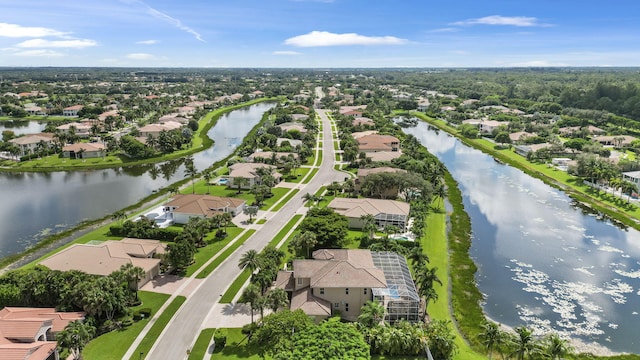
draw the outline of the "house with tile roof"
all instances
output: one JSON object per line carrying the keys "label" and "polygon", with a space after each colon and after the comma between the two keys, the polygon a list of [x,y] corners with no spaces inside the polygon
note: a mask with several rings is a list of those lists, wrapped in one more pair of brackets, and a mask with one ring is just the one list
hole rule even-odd
{"label": "house with tile roof", "polygon": [[101,143],[75,143],[73,144],[65,145],[62,149],[63,157],[73,159],[98,158],[106,156],[106,146]]}
{"label": "house with tile roof", "polygon": [[38,146],[41,142],[47,147],[53,146],[53,140],[54,134],[50,133],[39,133],[37,134],[29,134],[22,136],[9,140],[9,142],[17,146],[20,150],[20,155],[23,156],[34,152]]}
{"label": "house with tile roof", "polygon": [[[383,173],[406,173],[407,171],[402,169],[383,166],[384,167],[366,168],[359,168],[357,172],[357,177],[355,181],[355,185],[357,190],[359,191],[362,184],[369,175]],[[393,185],[392,187],[388,187],[381,192],[381,196],[385,198],[394,197],[398,196],[398,187]]]}
{"label": "house with tile roof", "polygon": [[168,202],[163,205],[165,211],[169,213],[174,222],[180,224],[186,224],[191,217],[210,218],[219,213],[229,213],[233,216],[235,216],[243,211],[246,204],[245,200],[237,198],[221,197],[217,196],[194,194],[177,194]]}
{"label": "house with tile roof", "polygon": [[[321,321],[339,312],[342,318],[351,321],[357,320],[362,306],[367,302],[372,300],[381,302],[387,310],[388,321],[403,319],[411,321],[418,321],[420,317],[420,300],[404,258],[394,253],[377,252],[361,249],[320,249],[313,253],[312,259],[294,260],[292,264],[292,270],[279,271],[273,287],[282,288],[291,295],[290,307],[291,311],[300,309],[317,321]],[[394,312],[400,303],[403,313]],[[403,272],[403,262],[406,276],[402,276]],[[387,257],[396,260],[390,262]]]}
{"label": "house with tile roof", "polygon": [[399,145],[399,139],[390,135],[372,134],[367,135],[356,138],[358,145],[359,151],[367,153],[372,152],[384,151],[397,152],[400,150]]}
{"label": "house with tile roof", "polygon": [[63,109],[63,116],[78,116],[78,112],[83,109],[84,106],[82,105],[72,105],[74,106],[70,106]]}
{"label": "house with tile roof", "polygon": [[259,174],[259,169],[264,168],[270,169],[272,171],[271,175],[276,179],[276,182],[281,182],[282,174],[278,173],[275,166],[259,163],[237,163],[229,166],[229,187],[236,187],[237,183],[235,179],[240,178],[244,178],[248,180],[247,183],[241,186],[242,189],[250,189],[254,185],[261,185],[261,177]]}
{"label": "house with tile roof", "polygon": [[7,360],[58,360],[59,356],[57,352],[56,334],[61,331],[72,321],[84,319],[84,313],[78,312],[59,312],[54,308],[5,307],[0,312],[0,359]]}
{"label": "house with tile roof", "polygon": [[181,128],[183,126],[180,122],[174,121],[169,120],[162,123],[157,123],[149,124],[139,128],[140,137],[146,137],[150,135],[155,138],[159,136],[162,131],[169,131]]}
{"label": "house with tile roof", "polygon": [[118,241],[114,240],[105,241],[98,244],[75,244],[43,260],[38,263],[52,270],[66,271],[76,270],[95,275],[106,276],[119,269],[124,265],[130,264],[143,269],[145,276],[138,281],[140,287],[152,279],[160,273],[160,265],[161,259],[157,256],[165,253],[167,245],[157,240],[126,238]]}
{"label": "house with tile roof", "polygon": [[405,231],[409,217],[410,205],[406,202],[384,199],[358,198],[334,198],[327,206],[340,214],[346,216],[349,222],[349,227],[355,229],[361,229],[365,226],[361,217],[367,215],[371,215],[375,218],[375,222],[378,227],[382,228],[387,225],[397,226],[401,231]]}

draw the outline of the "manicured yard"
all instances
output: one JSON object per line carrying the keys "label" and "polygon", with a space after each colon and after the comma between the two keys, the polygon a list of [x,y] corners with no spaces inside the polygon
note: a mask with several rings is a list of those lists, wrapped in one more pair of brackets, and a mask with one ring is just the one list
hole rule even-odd
{"label": "manicured yard", "polygon": [[292,197],[296,195],[299,191],[298,189],[293,189],[285,198],[272,209],[270,210],[272,211],[276,211],[281,209]]}
{"label": "manicured yard", "polygon": [[180,307],[186,300],[186,297],[182,296],[177,296],[169,306],[165,309],[135,350],[130,360],[139,360],[140,358],[144,359],[149,352],[155,342],[156,341],[167,324]]}
{"label": "manicured yard", "polygon": [[270,357],[264,357],[260,355],[261,349],[256,346],[248,344],[246,336],[242,334],[240,328],[228,328],[227,344],[221,351],[218,349],[213,353],[211,359],[216,360],[220,359],[229,360],[239,359],[246,360],[253,360],[270,359]]}
{"label": "manicured yard", "polygon": [[258,224],[263,224],[267,222],[267,220],[265,219],[260,219],[255,223]]}
{"label": "manicured yard", "polygon": [[[195,194],[208,194],[214,196],[239,198],[245,200],[249,205],[255,202],[255,196],[247,189],[242,189],[239,195],[237,189],[232,188],[222,185],[207,185],[204,180],[196,181],[195,186]],[[273,196],[264,200],[261,209],[267,209],[271,206],[290,189],[274,187],[272,190]],[[193,185],[190,183],[180,192],[184,194],[189,194],[193,193]]]}
{"label": "manicured yard", "polygon": [[310,182],[316,174],[317,173],[319,169],[317,168],[313,168],[310,173],[310,175],[301,183],[304,183],[305,184]]}
{"label": "manicured yard", "polygon": [[293,179],[289,178],[285,179],[286,182],[297,183],[299,183],[310,170],[310,168],[299,168],[291,171],[297,175]]}
{"label": "manicured yard", "polygon": [[250,229],[241,237],[237,240],[218,257],[213,261],[203,270],[196,274],[196,278],[205,278],[219,266],[223,261],[246,241],[256,230]]}
{"label": "manicured yard", "polygon": [[207,353],[209,345],[214,334],[215,329],[211,328],[208,328],[201,331],[189,355],[188,360],[200,360],[204,359],[204,358]]}
{"label": "manicured yard", "polygon": [[244,229],[233,226],[235,227],[227,227],[227,237],[221,240],[215,241],[209,238],[215,237],[215,231],[208,235],[205,239],[208,243],[208,245],[198,250],[195,255],[195,262],[187,268],[185,276],[191,276],[205,263],[240,234]]}
{"label": "manicured yard", "polygon": [[[83,351],[83,357],[87,360],[121,360],[125,353],[138,335],[150,320],[145,318],[124,329],[104,334],[91,341]],[[144,308],[151,308],[153,316],[169,297],[170,295],[140,291],[139,296],[142,301],[141,305],[131,309],[134,311]]]}

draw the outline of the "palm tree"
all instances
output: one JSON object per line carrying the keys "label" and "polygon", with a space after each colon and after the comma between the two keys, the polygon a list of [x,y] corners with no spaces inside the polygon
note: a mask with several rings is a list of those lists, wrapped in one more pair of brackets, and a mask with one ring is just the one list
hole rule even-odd
{"label": "palm tree", "polygon": [[248,269],[252,273],[257,269],[261,267],[262,263],[262,259],[259,253],[255,250],[249,250],[244,253],[241,257],[238,265],[240,269]]}
{"label": "palm tree", "polygon": [[210,194],[210,182],[212,178],[212,174],[208,171],[203,171],[202,176],[206,183],[207,187],[207,194]]}
{"label": "palm tree", "polygon": [[524,360],[525,356],[530,354],[535,348],[534,340],[532,334],[532,330],[524,326],[520,326],[515,328],[517,336],[516,341],[516,351],[511,355],[516,355],[518,360]]}
{"label": "palm tree", "polygon": [[288,295],[284,289],[276,288],[268,292],[267,297],[267,302],[269,306],[274,313],[280,308],[286,306],[289,302]]}
{"label": "palm tree", "polygon": [[115,221],[119,221],[121,224],[123,220],[126,219],[126,215],[125,211],[121,210],[118,210],[111,215],[111,219]]}
{"label": "palm tree", "polygon": [[240,177],[233,177],[233,182],[232,182],[237,188],[237,194],[240,194],[243,187],[248,185],[250,183],[248,178]]}
{"label": "palm tree", "polygon": [[95,335],[96,329],[88,323],[76,320],[69,323],[57,336],[58,343],[61,347],[69,349],[74,359],[81,359],[82,357],[81,353],[86,345]]}
{"label": "palm tree", "polygon": [[361,308],[361,313],[358,318],[358,322],[369,328],[373,327],[379,324],[384,319],[386,311],[385,307],[381,303],[373,301],[367,301]]}
{"label": "palm tree", "polygon": [[289,243],[289,251],[296,254],[300,254],[304,248],[305,257],[310,259],[310,250],[316,246],[317,242],[316,234],[310,231],[305,231],[307,232],[297,234],[293,237]]}
{"label": "palm tree", "polygon": [[408,256],[407,256],[412,263],[413,267],[417,269],[423,266],[427,263],[429,262],[429,257],[425,254],[423,249],[419,242],[418,245],[413,247],[410,251]]}
{"label": "palm tree", "polygon": [[260,290],[257,285],[253,284],[249,284],[243,291],[239,299],[239,303],[249,303],[251,310],[251,322],[254,323],[254,309],[256,309],[256,305],[258,300],[261,296],[260,294]]}
{"label": "palm tree", "polygon": [[573,348],[567,344],[567,340],[560,338],[556,333],[551,333],[544,338],[544,354],[548,357],[554,360],[562,358],[572,352],[573,352]]}
{"label": "palm tree", "polygon": [[197,176],[198,172],[194,164],[193,156],[189,156],[185,158],[185,175],[189,176],[191,178],[192,186],[192,194],[195,194],[195,177]]}
{"label": "palm tree", "polygon": [[243,211],[243,213],[249,216],[249,220],[250,222],[253,221],[253,217],[257,215],[258,213],[258,209],[260,209],[256,206],[246,206]]}
{"label": "palm tree", "polygon": [[120,270],[123,274],[127,280],[127,282],[130,288],[135,291],[135,299],[137,303],[138,297],[139,283],[140,279],[145,276],[145,272],[141,267],[133,266],[130,262],[125,265],[121,266]]}
{"label": "palm tree", "polygon": [[375,218],[372,214],[361,215],[360,219],[363,223],[362,227],[362,231],[367,233],[369,238],[369,239],[373,239],[375,233],[378,229],[377,224],[376,226]]}
{"label": "palm tree", "polygon": [[501,332],[499,328],[499,325],[493,322],[488,322],[482,325],[483,331],[479,335],[482,342],[486,347],[489,352],[489,359],[493,358],[492,357],[492,352],[495,345],[500,342],[499,338],[501,337]]}

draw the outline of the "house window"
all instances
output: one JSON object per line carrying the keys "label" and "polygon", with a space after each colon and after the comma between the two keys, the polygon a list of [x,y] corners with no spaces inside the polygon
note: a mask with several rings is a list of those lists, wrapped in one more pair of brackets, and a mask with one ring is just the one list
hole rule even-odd
{"label": "house window", "polygon": [[337,308],[335,309],[339,308],[340,303],[339,305],[339,303],[334,303],[334,308]]}
{"label": "house window", "polygon": [[364,291],[364,295],[367,295],[367,288],[364,288],[363,291]]}
{"label": "house window", "polygon": [[303,280],[302,278],[298,278],[297,280],[297,284],[300,285],[302,285],[303,281]]}
{"label": "house window", "polygon": [[345,288],[345,294],[348,295],[349,293],[349,288]]}
{"label": "house window", "polygon": [[349,304],[347,303],[345,303],[345,312],[349,312]]}
{"label": "house window", "polygon": [[320,290],[320,294],[323,295],[324,294],[324,290],[326,289],[323,288],[318,289]]}

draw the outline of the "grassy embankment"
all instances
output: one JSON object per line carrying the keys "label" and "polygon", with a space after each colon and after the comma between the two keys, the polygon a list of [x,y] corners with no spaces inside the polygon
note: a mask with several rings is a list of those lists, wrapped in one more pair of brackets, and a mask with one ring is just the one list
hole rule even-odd
{"label": "grassy embankment", "polygon": [[47,156],[40,159],[35,159],[23,162],[5,161],[0,162],[3,167],[0,167],[0,171],[17,171],[21,172],[34,171],[36,172],[99,169],[110,168],[124,166],[131,166],[155,163],[181,158],[206,149],[213,145],[213,141],[207,136],[207,132],[216,124],[221,115],[243,107],[266,101],[275,101],[279,98],[263,98],[251,100],[247,102],[214,110],[210,112],[198,121],[199,125],[198,129],[194,134],[191,144],[189,148],[158,156],[146,159],[131,159],[124,155],[108,155],[103,158],[79,159],[73,159],[62,158],[57,154]]}
{"label": "grassy embankment", "polygon": [[628,205],[626,201],[610,194],[596,190],[585,184],[578,178],[544,164],[538,164],[530,162],[510,149],[499,150],[495,149],[495,144],[483,139],[468,139],[461,135],[458,131],[441,120],[437,120],[420,113],[411,113],[421,119],[455,136],[467,145],[478,149],[498,159],[511,166],[518,168],[531,176],[539,179],[551,186],[563,191],[574,200],[590,208],[607,216],[624,225],[640,230],[640,208]]}
{"label": "grassy embankment", "polygon": [[[140,358],[144,359],[151,349],[153,345],[171,319],[181,306],[187,299],[183,296],[177,296],[173,301],[161,314],[135,350],[130,360],[139,360]],[[125,353],[126,351],[128,348],[125,348]]]}

